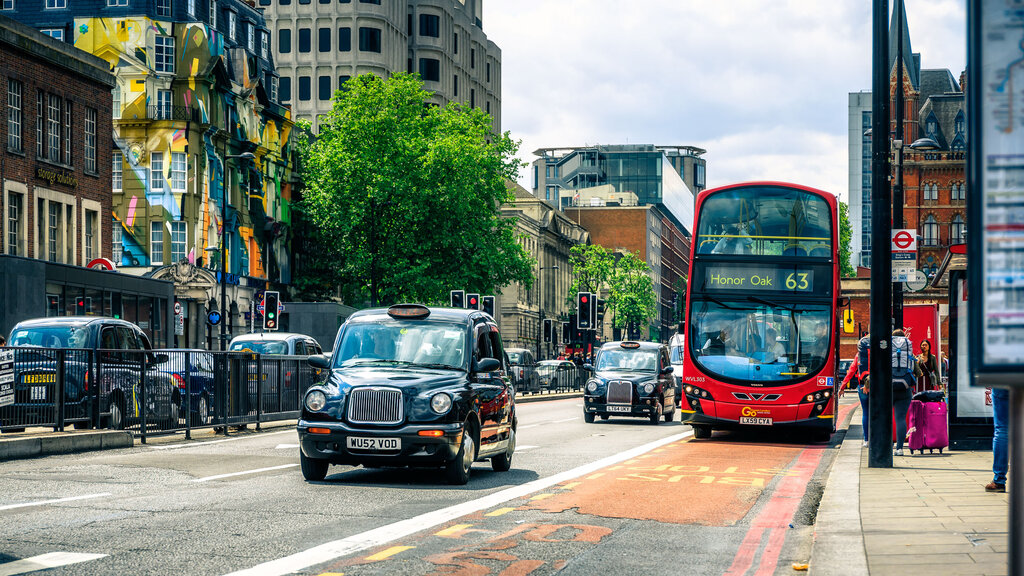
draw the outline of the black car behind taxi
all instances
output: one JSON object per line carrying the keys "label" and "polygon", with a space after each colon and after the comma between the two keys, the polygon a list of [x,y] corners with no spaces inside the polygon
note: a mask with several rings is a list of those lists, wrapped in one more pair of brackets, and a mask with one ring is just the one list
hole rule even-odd
{"label": "black car behind taxi", "polygon": [[492,317],[476,310],[436,308],[413,304],[399,304],[386,309],[364,310],[351,315],[339,331],[331,358],[312,356],[308,361],[315,367],[331,370],[326,383],[311,387],[304,397],[298,428],[301,469],[306,480],[324,480],[330,465],[442,467],[450,484],[466,484],[473,462],[488,459],[495,471],[508,471],[514,454],[516,421],[513,389],[510,383],[499,331]]}
{"label": "black car behind taxi", "polygon": [[585,386],[584,419],[588,424],[594,422],[596,416],[606,419],[611,416],[647,417],[656,426],[662,417],[667,423],[674,418],[676,389],[673,378],[668,348],[662,344],[650,342],[623,341],[604,344],[598,351],[594,365],[586,364],[584,368],[594,372]]}

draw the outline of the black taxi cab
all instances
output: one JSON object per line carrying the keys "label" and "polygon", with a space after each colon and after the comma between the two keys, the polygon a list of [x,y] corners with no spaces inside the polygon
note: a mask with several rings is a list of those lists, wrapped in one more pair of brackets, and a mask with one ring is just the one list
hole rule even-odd
{"label": "black taxi cab", "polygon": [[331,371],[325,383],[313,386],[304,395],[298,426],[301,470],[306,481],[324,480],[331,464],[376,467],[442,467],[450,484],[466,484],[474,462],[489,459],[494,471],[509,471],[515,449],[516,419],[513,388],[510,382],[499,331],[492,317],[480,311],[429,307],[417,304],[399,304],[388,308],[363,310],[350,316],[340,328],[331,357],[311,356],[310,365]]}
{"label": "black taxi cab", "polygon": [[676,408],[675,401],[676,389],[673,379],[673,370],[667,346],[652,342],[622,341],[606,343],[598,351],[593,365],[585,364],[584,369],[594,372],[585,385],[584,400],[584,421],[591,424],[599,415],[603,420],[613,416],[647,417],[656,426],[663,417],[666,422],[672,421]]}

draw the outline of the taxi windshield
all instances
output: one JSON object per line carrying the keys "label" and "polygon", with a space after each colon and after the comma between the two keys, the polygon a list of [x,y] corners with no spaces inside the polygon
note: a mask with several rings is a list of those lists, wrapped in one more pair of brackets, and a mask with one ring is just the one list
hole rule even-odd
{"label": "taxi windshield", "polygon": [[348,326],[343,333],[334,362],[334,367],[346,367],[364,364],[411,364],[443,368],[463,369],[466,358],[466,328],[457,325],[436,322],[388,320],[390,321],[356,323]]}
{"label": "taxi windshield", "polygon": [[229,348],[230,351],[238,351],[249,352],[267,355],[288,355],[288,347],[287,342],[281,341],[251,340],[234,341]]}
{"label": "taxi windshield", "polygon": [[88,344],[88,329],[83,326],[54,325],[56,326],[37,326],[16,329],[11,335],[10,346],[32,346],[50,348],[86,348]]}
{"label": "taxi windshield", "polygon": [[599,371],[612,370],[650,372],[656,372],[658,361],[658,355],[656,350],[633,349],[608,349],[600,351],[595,369]]}
{"label": "taxi windshield", "polygon": [[522,363],[523,358],[523,354],[519,352],[508,352],[509,360],[510,364],[518,364]]}

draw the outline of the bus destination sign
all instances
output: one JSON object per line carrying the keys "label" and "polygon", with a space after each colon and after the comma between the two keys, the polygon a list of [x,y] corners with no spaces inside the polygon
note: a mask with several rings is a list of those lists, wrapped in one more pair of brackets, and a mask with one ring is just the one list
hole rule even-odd
{"label": "bus destination sign", "polygon": [[771,291],[813,292],[813,269],[748,266],[726,265],[715,265],[706,267],[704,287],[709,290]]}

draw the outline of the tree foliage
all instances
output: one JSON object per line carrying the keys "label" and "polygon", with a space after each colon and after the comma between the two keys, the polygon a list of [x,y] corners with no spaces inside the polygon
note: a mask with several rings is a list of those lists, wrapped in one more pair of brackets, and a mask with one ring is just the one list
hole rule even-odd
{"label": "tree foliage", "polygon": [[648,323],[655,316],[657,303],[649,266],[637,253],[626,253],[616,263],[610,281],[608,305],[614,312],[614,325],[619,328],[632,324],[642,325]]}
{"label": "tree foliage", "polygon": [[840,243],[839,252],[841,277],[852,277],[856,276],[856,272],[851,263],[851,250],[850,246],[852,238],[852,227],[849,220],[849,208],[847,203],[843,202],[839,202],[839,239]]}
{"label": "tree foliage", "polygon": [[611,277],[615,262],[614,256],[602,246],[596,245],[575,245],[570,248],[569,260],[572,272],[572,281],[566,300],[571,305],[575,303],[576,294],[582,291],[586,292],[599,293],[602,288],[606,286]]}
{"label": "tree foliage", "polygon": [[304,273],[314,277],[301,280],[302,285],[314,287],[336,286],[347,302],[385,305],[402,301],[443,302],[452,288],[487,294],[511,282],[532,285],[532,258],[517,241],[515,220],[501,217],[500,206],[514,198],[506,182],[515,180],[518,172],[517,145],[508,134],[493,134],[490,117],[478,109],[464,109],[453,103],[440,107],[428,105],[429,96],[418,77],[399,73],[386,80],[367,73],[351,80],[335,96],[333,109],[322,121],[319,136],[307,139],[301,146],[305,188],[303,206],[315,231],[309,242]]}

